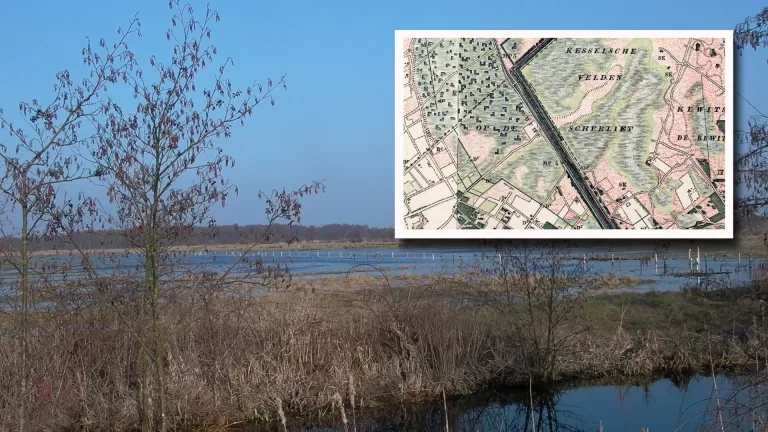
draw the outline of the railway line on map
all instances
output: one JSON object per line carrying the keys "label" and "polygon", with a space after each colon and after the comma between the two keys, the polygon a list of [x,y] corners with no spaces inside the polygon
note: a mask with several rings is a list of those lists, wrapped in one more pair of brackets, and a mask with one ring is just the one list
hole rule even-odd
{"label": "railway line on map", "polygon": [[[556,39],[542,39],[522,55],[517,61],[513,62],[513,66],[510,71],[503,67],[507,79],[529,108],[538,126],[557,154],[573,185],[601,228],[606,229],[619,229],[618,224],[606,213],[607,209],[600,199],[592,192],[588,179],[583,175],[576,162],[567,149],[567,145],[543,106],[536,96],[532,88],[522,74],[522,69],[540,52]],[[497,44],[498,55],[502,55]]]}

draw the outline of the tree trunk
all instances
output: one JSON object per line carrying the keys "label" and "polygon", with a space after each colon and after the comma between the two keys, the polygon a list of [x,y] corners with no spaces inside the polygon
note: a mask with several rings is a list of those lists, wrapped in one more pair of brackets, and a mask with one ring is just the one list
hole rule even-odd
{"label": "tree trunk", "polygon": [[138,342],[140,355],[139,358],[139,409],[140,425],[142,432],[150,432],[153,430],[151,401],[150,394],[151,390],[150,385],[150,354],[147,349],[146,325],[146,318],[148,315],[148,302],[146,296],[141,296],[140,303],[141,313],[139,318],[138,329],[138,334],[139,338]]}
{"label": "tree trunk", "polygon": [[152,328],[152,344],[154,353],[155,387],[157,394],[157,414],[161,432],[166,432],[167,428],[166,419],[164,372],[164,365],[163,363],[165,355],[163,339],[160,332],[159,313],[159,304],[160,290],[158,253],[154,232],[152,235],[153,250],[148,257],[151,270],[150,280],[151,298]]}
{"label": "tree trunk", "polygon": [[29,280],[29,267],[30,263],[28,246],[29,212],[27,205],[23,203],[21,207],[22,213],[21,246],[20,252],[21,260],[20,288],[21,292],[21,375],[20,383],[19,420],[19,431],[24,432],[26,427],[26,414],[29,372],[28,371],[28,337],[29,331],[28,326]]}

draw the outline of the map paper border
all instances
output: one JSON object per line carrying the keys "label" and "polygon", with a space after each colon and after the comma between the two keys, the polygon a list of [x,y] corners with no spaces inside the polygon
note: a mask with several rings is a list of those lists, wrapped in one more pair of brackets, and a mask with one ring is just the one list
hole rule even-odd
{"label": "map paper border", "polygon": [[[395,30],[395,201],[395,239],[628,239],[734,239],[733,201],[735,192],[733,184],[734,159],[734,84],[733,80],[735,51],[733,43],[733,30]],[[570,38],[723,38],[732,50],[726,52],[726,83],[725,104],[726,126],[730,132],[725,135],[726,228],[721,230],[671,229],[645,230],[620,230],[592,229],[570,230],[516,230],[406,229],[404,218],[403,186],[404,168],[402,163],[404,126],[403,121],[404,87],[403,66],[404,38],[459,38],[463,37],[483,38],[537,38],[541,37]]]}

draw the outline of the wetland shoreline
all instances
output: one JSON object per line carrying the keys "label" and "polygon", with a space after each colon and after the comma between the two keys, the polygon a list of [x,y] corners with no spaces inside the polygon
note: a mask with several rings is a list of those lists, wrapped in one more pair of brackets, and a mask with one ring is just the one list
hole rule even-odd
{"label": "wetland shoreline", "polygon": [[[554,328],[557,344],[547,345],[540,338],[547,328],[545,291],[525,301],[526,277],[510,278],[506,291],[469,280],[413,277],[394,278],[386,287],[381,278],[354,276],[335,282],[347,284],[328,291],[311,289],[311,280],[300,280],[279,292],[256,298],[213,298],[170,305],[162,325],[168,357],[167,397],[178,402],[174,423],[181,427],[221,427],[225,425],[270,425],[279,417],[277,403],[286,418],[338,420],[338,399],[349,411],[354,393],[356,409],[363,410],[389,404],[439,403],[445,397],[475,394],[493,386],[549,388],[565,384],[576,385],[596,379],[645,380],[649,377],[755,371],[755,365],[768,359],[768,326],[763,324],[763,283],[721,291],[615,292],[632,280],[602,279],[609,293],[596,292],[577,304],[562,296],[551,304],[567,325]],[[82,404],[89,407],[91,427],[128,430],[136,419],[131,410],[115,412],[114,407],[131,405],[135,390],[129,375],[136,346],[130,330],[108,305],[38,313],[32,316],[37,329],[28,348],[31,361],[41,366],[34,375],[34,416],[64,428],[80,427]],[[18,381],[11,342],[0,348],[0,386],[8,398],[14,398]],[[0,419],[13,418],[12,405],[0,405]],[[0,330],[11,330],[13,313],[0,320]],[[525,314],[532,304],[542,313]],[[84,401],[77,398],[79,390],[88,395]]]}

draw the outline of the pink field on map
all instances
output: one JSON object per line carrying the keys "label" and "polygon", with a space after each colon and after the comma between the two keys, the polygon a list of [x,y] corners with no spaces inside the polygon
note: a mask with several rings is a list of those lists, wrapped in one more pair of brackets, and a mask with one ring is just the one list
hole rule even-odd
{"label": "pink field on map", "polygon": [[495,140],[489,135],[473,130],[462,135],[461,140],[469,156],[473,158],[475,165],[479,166],[483,164],[492,152],[495,146]]}

